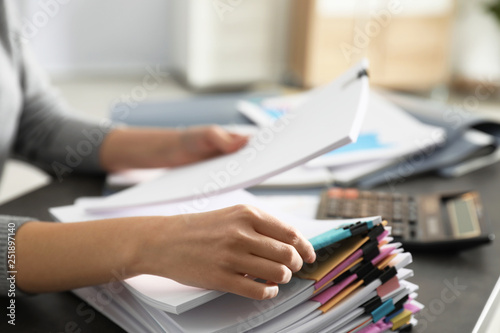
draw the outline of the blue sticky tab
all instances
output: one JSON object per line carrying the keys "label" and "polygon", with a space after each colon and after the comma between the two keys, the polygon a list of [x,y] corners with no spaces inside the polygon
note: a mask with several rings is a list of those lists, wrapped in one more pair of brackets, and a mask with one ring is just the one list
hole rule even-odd
{"label": "blue sticky tab", "polygon": [[348,229],[333,229],[329,231],[314,237],[309,240],[313,246],[315,251],[327,246],[335,243],[347,238],[351,237],[351,231]]}
{"label": "blue sticky tab", "polygon": [[375,224],[371,221],[364,221],[362,222],[348,224],[340,228],[327,231],[321,234],[310,239],[309,240],[313,246],[315,251],[327,246],[331,245],[335,243],[353,236],[353,234],[351,231],[352,228],[359,228],[360,225],[365,226],[369,230],[373,228]]}
{"label": "blue sticky tab", "polygon": [[374,322],[377,322],[395,309],[392,299],[390,299],[385,302],[371,313]]}
{"label": "blue sticky tab", "polygon": [[384,320],[384,322],[388,322],[395,317],[404,311],[404,308],[401,308],[401,309],[393,313],[389,316],[387,316]]}

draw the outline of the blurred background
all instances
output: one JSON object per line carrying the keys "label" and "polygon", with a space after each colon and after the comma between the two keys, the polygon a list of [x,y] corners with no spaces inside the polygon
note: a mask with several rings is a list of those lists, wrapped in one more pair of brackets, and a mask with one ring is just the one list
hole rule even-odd
{"label": "blurred background", "polygon": [[[500,0],[365,0],[353,1],[331,0],[106,0],[16,0],[22,20],[22,37],[32,48],[42,66],[48,71],[54,84],[74,108],[97,118],[107,117],[113,104],[135,95],[135,101],[169,99],[200,93],[217,93],[229,91],[262,91],[276,89],[303,90],[328,82],[363,57],[370,58],[371,85],[396,90],[400,90],[449,102],[464,101],[464,96],[480,96],[480,103],[473,108],[500,118],[498,105],[500,81]],[[0,190],[0,202],[21,194],[27,189],[48,182],[48,176],[11,160],[7,167]],[[157,84],[141,89],[145,75],[154,75]]]}

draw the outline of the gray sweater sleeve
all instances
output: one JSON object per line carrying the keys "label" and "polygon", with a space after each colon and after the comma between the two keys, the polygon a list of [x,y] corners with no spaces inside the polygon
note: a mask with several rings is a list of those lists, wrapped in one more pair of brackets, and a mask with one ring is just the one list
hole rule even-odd
{"label": "gray sweater sleeve", "polygon": [[99,149],[106,135],[111,129],[109,120],[103,118],[101,121],[91,122],[75,116],[50,84],[45,74],[33,59],[26,45],[21,44],[19,57],[20,61],[23,95],[23,107],[14,146],[14,152],[16,156],[36,165],[49,172],[56,175],[59,180],[75,171],[82,172],[100,172],[99,159]]}
{"label": "gray sweater sleeve", "polygon": [[[0,268],[0,296],[7,296],[9,292],[15,289],[15,279],[7,279],[12,275],[7,271],[15,271],[15,265],[13,270],[8,264],[15,264],[15,257],[16,250],[15,233],[25,222],[37,220],[29,217],[20,217],[0,215],[0,258],[2,264]],[[13,243],[9,243],[9,236]],[[8,261],[8,259],[14,260],[14,262]]]}
{"label": "gray sweater sleeve", "polygon": [[[75,172],[100,172],[99,151],[104,138],[111,128],[109,122],[105,120],[92,122],[76,117],[51,86],[45,74],[33,59],[27,44],[16,36],[21,36],[19,29],[20,25],[14,14],[9,12],[5,2],[0,0],[0,51],[5,53],[0,54],[0,58],[4,61],[4,65],[12,66],[11,77],[12,82],[8,82],[12,89],[6,90],[11,92],[18,87],[21,98],[21,108],[13,110],[0,110],[17,116],[14,142],[12,152],[15,156],[36,165],[53,174],[61,181],[67,176]],[[15,235],[15,231],[24,223],[35,219],[26,217],[0,216],[0,296],[5,296],[10,287],[10,283],[7,279],[8,275],[9,236]],[[4,96],[4,98],[14,98],[18,96]],[[9,141],[13,138],[5,136]]]}

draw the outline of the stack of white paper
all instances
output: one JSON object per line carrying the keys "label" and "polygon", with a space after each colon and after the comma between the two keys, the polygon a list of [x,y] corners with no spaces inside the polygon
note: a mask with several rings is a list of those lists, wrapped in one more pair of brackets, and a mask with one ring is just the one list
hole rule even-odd
{"label": "stack of white paper", "polygon": [[[388,230],[383,229],[380,218],[375,217],[356,220],[316,220],[289,214],[267,205],[247,192],[240,190],[209,198],[207,205],[198,212],[218,209],[240,203],[256,206],[293,225],[303,232],[312,242],[338,228],[343,232],[342,226],[352,225],[356,222],[365,223],[370,229],[359,235],[349,237],[330,249],[330,255],[325,257],[324,250],[319,250],[317,263],[305,267],[290,283],[281,286],[277,298],[263,301],[257,301],[231,294],[185,286],[169,279],[156,276],[142,275],[122,281],[122,288],[117,288],[116,284],[78,289],[75,293],[87,301],[97,309],[128,331],[174,332],[244,332],[250,330],[261,332],[295,332],[347,329],[360,323],[366,326],[391,315],[398,320],[389,321],[393,328],[406,325],[414,313],[422,307],[414,301],[416,286],[406,281],[414,272],[405,268],[411,261],[411,255],[402,251],[400,243],[393,243]],[[166,204],[159,204],[118,211],[93,213],[86,211],[85,207],[104,199],[81,199],[75,205],[50,209],[51,214],[59,221],[69,223],[114,217],[160,215],[174,215],[185,210],[191,201]],[[109,304],[99,304],[99,293],[105,293],[110,300]],[[383,279],[382,271],[387,272],[392,268],[392,275]],[[382,311],[383,316],[379,318],[374,314],[375,310]],[[367,302],[375,302],[373,306],[366,306]]]}

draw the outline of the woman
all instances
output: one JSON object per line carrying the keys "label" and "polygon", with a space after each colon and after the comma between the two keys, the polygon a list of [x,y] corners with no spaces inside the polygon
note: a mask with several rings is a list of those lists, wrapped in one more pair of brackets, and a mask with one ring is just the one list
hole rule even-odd
{"label": "woman", "polygon": [[[278,294],[277,284],[289,282],[292,273],[300,269],[304,261],[311,262],[316,258],[310,243],[295,229],[255,208],[241,205],[211,212],[167,217],[137,217],[67,224],[40,222],[30,217],[0,216],[0,294],[6,295],[8,289],[7,270],[17,270],[16,283],[20,290],[30,293],[57,291],[104,283],[114,279],[113,272],[123,272],[123,278],[144,274],[161,275],[189,285],[231,292],[256,299],[272,298]],[[115,171],[128,168],[139,168],[179,166],[235,151],[247,142],[245,137],[229,133],[217,127],[203,127],[184,130],[154,130],[126,128],[103,128],[95,124],[70,116],[65,105],[56,95],[19,38],[19,27],[6,1],[0,0],[0,172],[9,153],[50,171],[89,172]],[[97,131],[103,133],[100,140],[96,140],[85,151],[81,143],[88,140],[88,135]],[[79,146],[81,154],[80,158],[69,163],[68,151],[77,151]],[[15,254],[15,266],[7,268],[7,255]],[[268,281],[264,284],[245,277],[249,275]]]}

